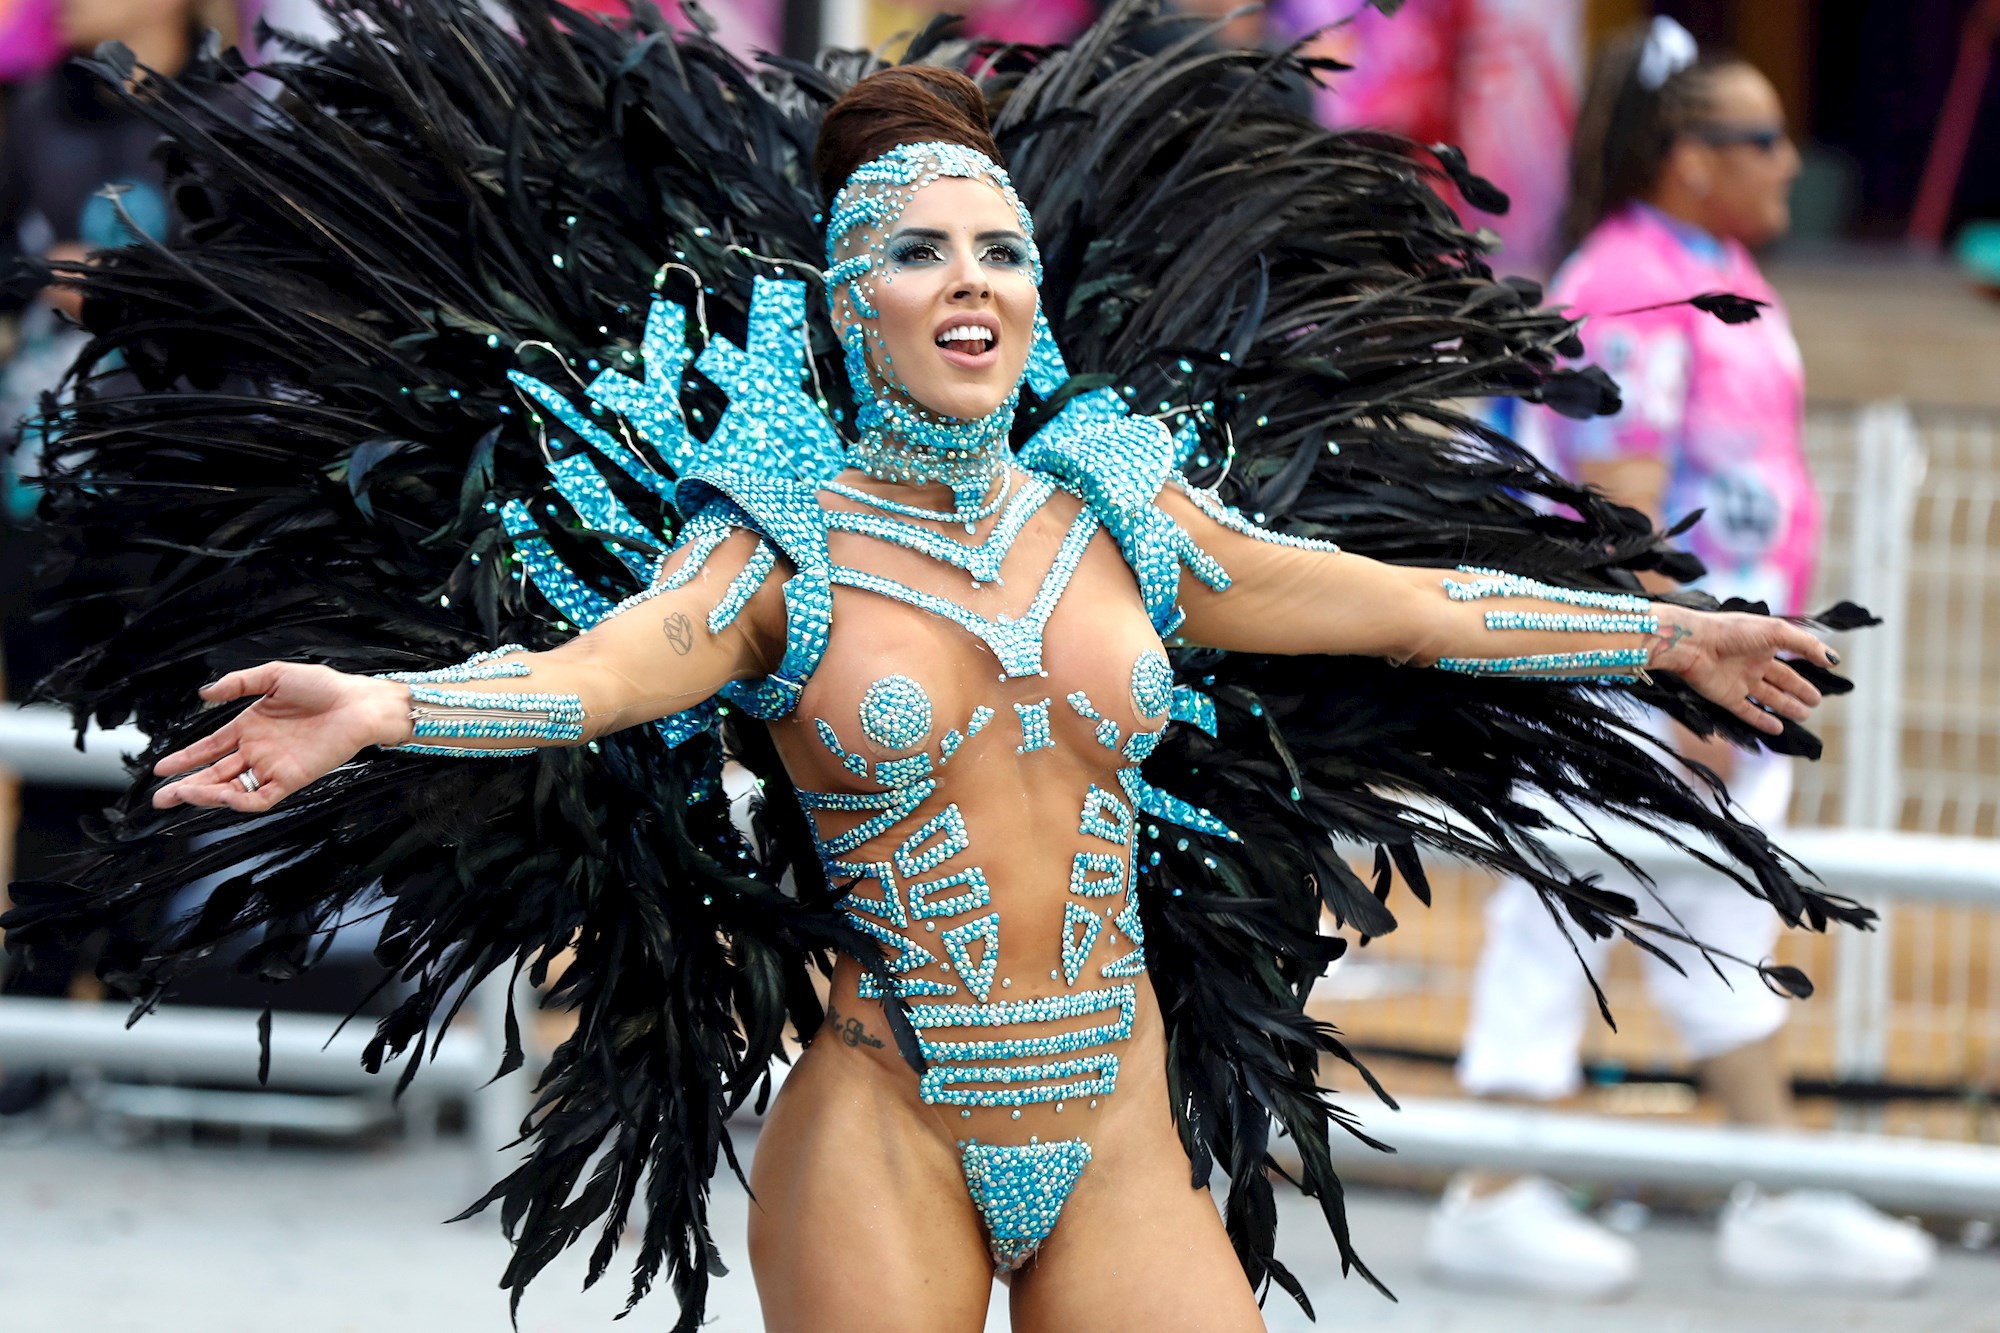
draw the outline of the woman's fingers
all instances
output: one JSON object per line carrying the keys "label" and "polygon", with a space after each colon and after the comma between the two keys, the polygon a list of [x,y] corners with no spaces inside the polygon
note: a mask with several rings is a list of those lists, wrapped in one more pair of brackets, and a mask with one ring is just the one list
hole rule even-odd
{"label": "woman's fingers", "polygon": [[1799,626],[1785,622],[1776,622],[1782,630],[1775,650],[1805,659],[1827,668],[1837,667],[1840,659],[1830,646],[1815,635]]}
{"label": "woman's fingers", "polygon": [[167,776],[188,771],[214,762],[235,749],[238,745],[241,732],[240,719],[234,719],[207,736],[158,760],[152,769],[156,776]]}
{"label": "woman's fingers", "polygon": [[1753,690],[1753,697],[1768,710],[1795,722],[1804,722],[1811,716],[1811,707],[1798,697],[1786,691],[1784,687],[1768,677]]}
{"label": "woman's fingers", "polygon": [[[242,739],[242,719],[240,715],[205,737],[156,761],[152,771],[159,777],[179,773],[214,763],[237,748]],[[281,664],[267,663],[261,666],[230,673],[198,690],[200,697],[210,705],[267,693],[276,685]]]}
{"label": "woman's fingers", "polygon": [[276,686],[284,664],[269,661],[259,666],[231,672],[199,690],[200,697],[210,703],[218,703],[240,698],[270,693]]}
{"label": "woman's fingers", "polygon": [[1823,702],[1822,692],[1791,666],[1782,661],[1776,661],[1765,671],[1766,688],[1778,690],[1801,703],[1808,709],[1815,708]]}
{"label": "woman's fingers", "polygon": [[245,772],[254,771],[255,765],[242,751],[235,751],[209,766],[165,786],[154,794],[152,801],[154,807],[164,809],[183,804],[210,808],[223,807],[253,814],[267,810],[289,792],[288,788],[258,772],[259,783],[255,791],[248,790],[239,780]]}
{"label": "woman's fingers", "polygon": [[1732,714],[1762,733],[1774,735],[1781,734],[1783,730],[1782,720],[1765,710],[1753,696],[1746,695],[1726,705]]}

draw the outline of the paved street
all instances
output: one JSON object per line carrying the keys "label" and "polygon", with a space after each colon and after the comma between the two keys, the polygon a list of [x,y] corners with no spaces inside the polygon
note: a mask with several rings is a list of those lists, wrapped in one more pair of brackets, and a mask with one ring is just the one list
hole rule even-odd
{"label": "paved street", "polygon": [[[0,1329],[59,1333],[506,1333],[505,1301],[493,1286],[505,1250],[488,1223],[437,1224],[485,1182],[488,1167],[453,1142],[433,1148],[318,1149],[109,1144],[74,1126],[37,1137],[0,1139]],[[1585,1307],[1449,1293],[1424,1284],[1415,1271],[1416,1242],[1426,1213],[1423,1200],[1397,1193],[1357,1190],[1353,1205],[1355,1232],[1402,1303],[1390,1304],[1360,1284],[1341,1282],[1311,1204],[1281,1192],[1283,1257],[1307,1283],[1321,1316],[1314,1326],[1280,1296],[1267,1310],[1270,1329],[1426,1333],[1527,1330],[1533,1333],[1708,1333],[1793,1328],[1941,1333],[2000,1333],[2000,1252],[1949,1251],[1938,1281],[1922,1297],[1889,1301],[1717,1291],[1708,1276],[1708,1230],[1682,1222],[1654,1223],[1640,1237],[1649,1265],[1642,1290],[1616,1307]],[[579,1296],[580,1263],[567,1262],[528,1293],[520,1320],[523,1333],[609,1330],[623,1294],[613,1281]],[[717,1187],[717,1229],[735,1272],[721,1281],[710,1327],[754,1331],[760,1324],[741,1244],[748,1200],[730,1183]],[[669,1327],[671,1304],[657,1295],[620,1328]],[[996,1299],[987,1328],[1006,1329],[1003,1299]]]}

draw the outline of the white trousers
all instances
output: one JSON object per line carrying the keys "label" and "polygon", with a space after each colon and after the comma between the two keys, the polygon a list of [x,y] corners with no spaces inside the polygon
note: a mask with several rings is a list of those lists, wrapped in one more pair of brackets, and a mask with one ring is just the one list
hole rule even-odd
{"label": "white trousers", "polygon": [[[1484,945],[1474,975],[1470,1015],[1456,1072],[1468,1093],[1551,1100],[1575,1093],[1580,1083],[1579,1054],[1586,1021],[1599,1021],[1577,953],[1600,980],[1613,940],[1592,940],[1570,923],[1568,939],[1528,882],[1510,876],[1497,887],[1486,905]],[[1648,995],[1674,1026],[1692,1059],[1706,1059],[1763,1039],[1783,1025],[1785,1003],[1752,968],[1720,959],[1721,979],[1698,951],[1676,942],[1654,939],[1686,969],[1683,975],[1651,955],[1642,955]],[[1657,903],[1644,886],[1606,876],[1605,887],[1631,893],[1641,905],[1641,916],[1669,926],[1677,916],[1684,934],[1753,963],[1769,959],[1781,922],[1770,904],[1710,871],[1695,869],[1656,878]],[[1760,751],[1738,754],[1729,793],[1742,814],[1768,831],[1781,829],[1794,782],[1790,760]]]}

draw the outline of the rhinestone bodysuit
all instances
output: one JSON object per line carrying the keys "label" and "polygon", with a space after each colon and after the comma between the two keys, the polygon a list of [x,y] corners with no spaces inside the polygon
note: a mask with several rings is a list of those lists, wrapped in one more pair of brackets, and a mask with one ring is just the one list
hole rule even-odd
{"label": "rhinestone bodysuit", "polygon": [[[927,523],[866,504],[866,492],[832,488],[823,497],[836,624],[793,714],[773,727],[812,825],[822,861],[852,923],[880,944],[889,976],[863,975],[859,995],[905,999],[927,1065],[918,1096],[958,1129],[961,1166],[999,1268],[1023,1264],[1048,1235],[1091,1160],[1090,1114],[1118,1091],[1122,1048],[1132,1035],[1145,956],[1134,860],[1146,809],[1174,804],[1139,775],[1173,715],[1173,676],[1157,629],[1133,590],[1101,513],[1056,475],[1015,469],[1009,499],[966,535],[956,522]],[[1068,813],[1060,825],[1022,830],[1007,809],[964,795],[965,774],[990,787],[1004,771],[1015,788]],[[1033,873],[996,869],[994,857],[1024,832],[1052,848]],[[1081,568],[1092,551],[1113,579],[1093,578],[1072,607]]]}

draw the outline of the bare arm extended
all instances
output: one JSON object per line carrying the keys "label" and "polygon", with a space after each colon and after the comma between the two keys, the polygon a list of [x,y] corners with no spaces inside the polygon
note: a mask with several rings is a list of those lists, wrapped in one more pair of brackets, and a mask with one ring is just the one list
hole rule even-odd
{"label": "bare arm extended", "polygon": [[[549,652],[500,651],[421,680],[352,675],[321,666],[274,662],[230,673],[200,691],[210,705],[255,696],[256,702],[214,733],[158,761],[157,775],[181,775],[154,793],[154,806],[197,805],[260,812],[349,761],[369,745],[466,754],[574,744],[693,707],[730,682],[767,673],[784,643],[783,569],[750,532],[737,531],[722,540],[684,583],[674,578],[696,554],[680,551],[663,565],[651,595]],[[238,780],[251,771],[254,790]]]}
{"label": "bare arm extended", "polygon": [[1354,554],[1274,542],[1221,520],[1215,506],[1169,485],[1159,502],[1230,575],[1231,585],[1221,593],[1192,580],[1183,581],[1184,639],[1219,648],[1267,653],[1357,655],[1499,675],[1586,676],[1670,672],[1751,726],[1770,735],[1783,731],[1781,718],[1804,721],[1822,694],[1786,661],[1787,656],[1830,667],[1838,660],[1825,643],[1796,623],[1771,617],[1698,611],[1666,603],[1615,605],[1617,597],[1565,601],[1566,592],[1503,576],[1395,566]]}

